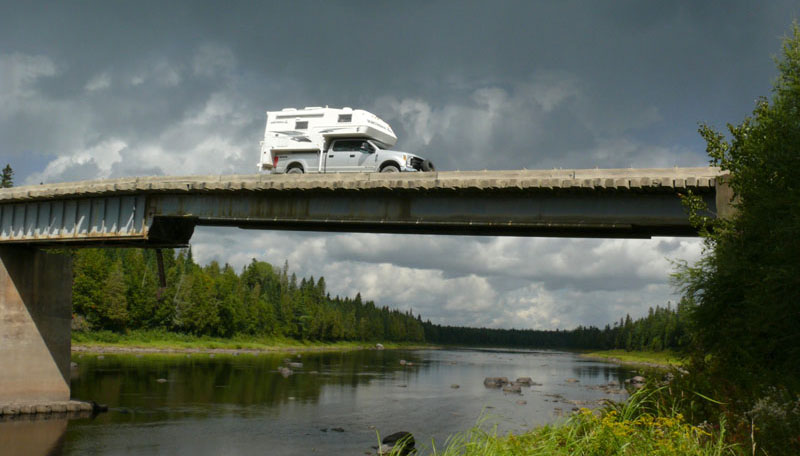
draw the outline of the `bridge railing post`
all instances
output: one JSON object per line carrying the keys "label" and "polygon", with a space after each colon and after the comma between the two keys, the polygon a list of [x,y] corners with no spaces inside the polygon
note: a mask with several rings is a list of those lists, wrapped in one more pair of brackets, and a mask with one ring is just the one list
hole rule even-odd
{"label": "bridge railing post", "polygon": [[70,345],[72,281],[72,261],[70,256],[51,254],[32,248],[6,245],[0,247],[0,405],[68,401],[70,397]]}

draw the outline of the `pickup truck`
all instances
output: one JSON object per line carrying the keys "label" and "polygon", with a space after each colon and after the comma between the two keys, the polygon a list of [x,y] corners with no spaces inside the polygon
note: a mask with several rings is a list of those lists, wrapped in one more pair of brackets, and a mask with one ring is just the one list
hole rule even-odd
{"label": "pickup truck", "polygon": [[431,162],[411,153],[392,150],[389,146],[375,140],[359,138],[353,139],[336,139],[331,141],[324,153],[304,152],[277,154],[273,155],[273,173],[308,173],[318,172],[322,173],[351,172],[398,172],[435,171],[434,166]]}
{"label": "pickup truck", "polygon": [[411,153],[392,150],[397,138],[389,125],[375,115],[363,110],[312,107],[301,109],[288,108],[280,111],[267,112],[267,120],[264,139],[261,143],[261,159],[258,164],[259,170],[290,174],[305,173],[384,172],[406,172],[435,171],[434,165],[430,161]]}

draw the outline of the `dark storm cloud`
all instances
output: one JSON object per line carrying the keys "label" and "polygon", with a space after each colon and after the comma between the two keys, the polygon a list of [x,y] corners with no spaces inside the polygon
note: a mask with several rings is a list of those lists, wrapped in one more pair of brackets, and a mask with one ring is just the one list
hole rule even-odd
{"label": "dark storm cloud", "polygon": [[[509,98],[519,97],[518,87],[538,75],[556,72],[578,84],[576,97],[533,119],[529,110],[503,112],[510,124],[536,121],[530,132],[499,126],[487,141],[490,152],[459,138],[458,124],[425,145],[438,162],[463,169],[507,167],[626,165],[648,160],[591,155],[598,148],[625,148],[610,140],[626,134],[631,155],[646,155],[648,146],[692,148],[692,152],[678,157],[679,164],[695,164],[704,160],[695,128],[698,121],[722,122],[737,119],[751,108],[754,97],[766,93],[773,70],[770,58],[798,8],[788,2],[654,3],[632,2],[597,3],[577,2],[300,2],[273,4],[242,2],[173,2],[16,4],[4,7],[0,25],[0,39],[7,50],[50,58],[59,69],[58,78],[42,78],[37,85],[43,96],[56,101],[80,100],[91,105],[93,133],[154,136],[189,110],[202,104],[209,94],[236,81],[235,90],[251,101],[240,106],[255,131],[265,108],[327,104],[371,107],[380,96],[424,100],[438,115],[484,88],[502,89]],[[193,74],[191,56],[206,42],[229,48],[236,63],[233,76],[222,70]],[[108,73],[114,89],[94,101],[84,95],[87,82],[100,73]],[[415,144],[413,131],[398,125],[403,143]],[[13,140],[11,153],[17,155],[29,141]],[[467,162],[451,158],[466,148],[473,159]],[[52,155],[57,145],[42,143],[38,152]],[[150,84],[130,84],[137,77],[151,78]]]}
{"label": "dark storm cloud", "polygon": [[[707,160],[696,127],[701,120],[719,127],[743,119],[759,96],[768,94],[781,39],[800,10],[795,2],[720,2],[342,1],[246,2],[154,1],[122,2],[0,2],[0,166],[11,162],[19,184],[133,175],[253,173],[266,110],[321,105],[363,107],[388,120],[399,135],[399,148],[428,155],[442,169],[473,169],[703,165]],[[683,238],[640,241],[338,235],[199,229],[193,241],[198,260],[228,262],[240,267],[257,257],[280,265],[287,258],[300,275],[324,275],[334,293],[354,294],[357,290],[383,304],[418,310],[435,321],[493,326],[570,327],[579,324],[603,324],[629,312],[633,317],[671,298],[667,277],[671,267],[668,258],[697,259],[701,244]]]}

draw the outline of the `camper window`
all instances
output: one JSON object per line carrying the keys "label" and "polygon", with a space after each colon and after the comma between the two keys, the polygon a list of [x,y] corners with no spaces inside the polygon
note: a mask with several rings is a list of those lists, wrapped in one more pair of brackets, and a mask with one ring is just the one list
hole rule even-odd
{"label": "camper window", "polygon": [[352,114],[340,114],[338,117],[338,121],[339,123],[350,122],[352,121]]}
{"label": "camper window", "polygon": [[297,121],[295,125],[295,129],[299,130],[302,129],[307,129],[308,127],[308,121]]}

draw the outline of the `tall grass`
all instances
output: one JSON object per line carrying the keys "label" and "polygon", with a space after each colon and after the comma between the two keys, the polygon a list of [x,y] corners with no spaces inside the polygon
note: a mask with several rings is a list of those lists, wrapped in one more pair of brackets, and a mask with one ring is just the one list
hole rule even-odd
{"label": "tall grass", "polygon": [[[265,351],[287,349],[309,349],[324,348],[348,350],[374,347],[374,342],[347,341],[326,342],[318,341],[306,341],[282,337],[266,336],[239,335],[228,338],[205,336],[198,336],[161,330],[136,330],[125,333],[118,333],[104,330],[87,332],[73,331],[72,336],[73,344],[91,347],[114,347],[181,350],[186,349],[215,350],[213,349],[261,350]],[[393,343],[383,342],[386,348],[411,348],[423,346],[422,344],[400,343]]]}
{"label": "tall grass", "polygon": [[725,422],[721,423],[718,430],[713,431],[687,423],[674,404],[665,408],[658,389],[642,389],[633,393],[625,403],[607,405],[603,410],[580,409],[563,423],[541,427],[520,435],[498,436],[495,429],[486,431],[479,425],[467,431],[450,437],[440,451],[434,445],[429,449],[421,450],[420,454],[428,454],[436,456],[490,456],[512,455],[516,456],[553,455],[605,455],[708,456],[739,455],[744,453],[741,447],[725,443]]}

